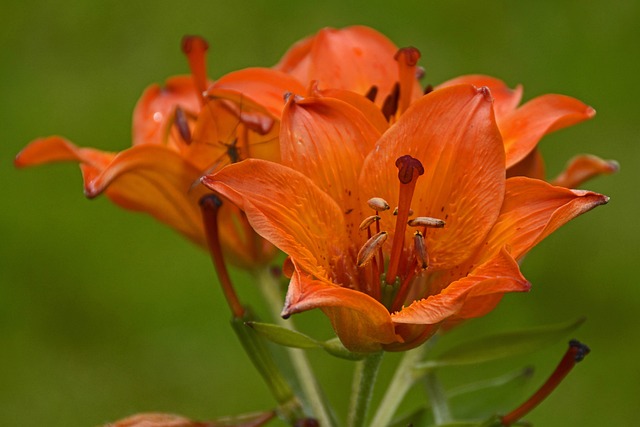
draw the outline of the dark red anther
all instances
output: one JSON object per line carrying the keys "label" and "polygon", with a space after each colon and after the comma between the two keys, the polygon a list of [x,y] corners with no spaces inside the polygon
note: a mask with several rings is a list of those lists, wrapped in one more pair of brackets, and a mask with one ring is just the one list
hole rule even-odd
{"label": "dark red anther", "polygon": [[175,109],[174,118],[174,123],[182,139],[186,144],[190,144],[192,140],[191,132],[189,126],[187,117],[185,111],[181,107],[177,106]]}
{"label": "dark red anther", "polygon": [[434,89],[432,85],[430,84],[428,84],[424,89],[423,94],[426,95],[432,92],[433,92]]}
{"label": "dark red anther", "polygon": [[396,113],[398,109],[398,103],[400,92],[400,87],[399,83],[395,83],[391,92],[385,99],[382,108],[382,112],[386,120],[389,121]]}
{"label": "dark red anther", "polygon": [[365,95],[366,98],[373,102],[375,102],[376,97],[378,93],[378,88],[376,85],[372,85]]}

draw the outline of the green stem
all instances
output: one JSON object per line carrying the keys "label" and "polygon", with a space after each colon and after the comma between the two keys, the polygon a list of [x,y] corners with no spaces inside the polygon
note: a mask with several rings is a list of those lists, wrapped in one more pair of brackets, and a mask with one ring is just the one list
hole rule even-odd
{"label": "green stem", "polygon": [[441,384],[434,371],[428,371],[423,379],[425,387],[432,408],[435,424],[439,425],[448,423],[452,421],[452,418],[447,398]]}
{"label": "green stem", "polygon": [[283,418],[291,425],[295,425],[297,421],[304,418],[303,412],[299,402],[274,360],[271,353],[267,347],[265,340],[259,336],[250,328],[246,326],[246,322],[255,320],[252,315],[250,310],[245,308],[243,317],[234,317],[231,322],[233,329],[250,359],[265,381],[268,387],[278,403],[278,413]]}
{"label": "green stem", "polygon": [[[316,379],[311,366],[303,349],[288,348],[287,351],[291,360],[295,374],[299,381],[305,400],[310,406],[313,413],[322,427],[333,427],[336,423],[333,417],[328,403]],[[279,284],[268,269],[262,269],[256,272],[259,286],[265,298],[277,325],[284,327],[293,329],[293,324],[292,319],[285,320],[280,316],[280,312],[283,305],[283,301],[279,288]]]}
{"label": "green stem", "polygon": [[374,416],[371,427],[385,427],[389,425],[397,409],[407,392],[414,384],[418,377],[414,372],[414,366],[421,361],[428,347],[426,344],[406,352],[399,364],[383,398]]}
{"label": "green stem", "polygon": [[348,417],[348,427],[362,427],[366,419],[367,413],[378,371],[384,353],[381,351],[377,353],[373,353],[357,363],[356,369],[354,373],[350,407]]}

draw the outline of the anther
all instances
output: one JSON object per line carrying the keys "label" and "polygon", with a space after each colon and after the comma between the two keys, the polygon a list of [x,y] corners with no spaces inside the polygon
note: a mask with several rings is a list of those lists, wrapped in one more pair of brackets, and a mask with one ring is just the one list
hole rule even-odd
{"label": "anther", "polygon": [[[398,207],[395,207],[393,213],[394,216],[397,216],[398,214]],[[411,209],[409,209],[409,211],[408,215],[410,216],[414,214],[414,211]]]}
{"label": "anther", "polygon": [[400,94],[400,83],[395,83],[391,92],[385,99],[383,103],[382,112],[386,120],[389,121],[396,113],[398,109],[398,102]]}
{"label": "anther", "polygon": [[372,85],[365,95],[366,98],[373,102],[375,102],[376,97],[378,93],[378,88],[376,85]]}
{"label": "anther", "polygon": [[414,234],[414,245],[415,253],[417,260],[419,264],[422,269],[426,269],[429,264],[429,260],[427,251],[424,237],[420,231],[416,231]]}
{"label": "anther", "polygon": [[376,211],[384,211],[390,209],[390,207],[388,203],[383,199],[379,197],[375,197],[368,200],[367,203],[370,208]]}
{"label": "anther", "polygon": [[432,92],[433,92],[434,89],[432,85],[430,84],[429,84],[424,88],[423,95],[426,95]]}
{"label": "anther", "polygon": [[381,231],[370,238],[362,247],[359,252],[357,256],[357,266],[360,267],[364,266],[370,262],[378,250],[383,244],[386,240],[388,235],[386,231]]}
{"label": "anther", "polygon": [[428,217],[417,217],[408,221],[408,225],[412,227],[420,227],[437,228],[441,228],[445,226],[445,221],[436,218]]}
{"label": "anther", "polygon": [[187,117],[185,111],[181,107],[177,106],[175,109],[174,118],[174,123],[182,139],[186,144],[190,144],[192,140],[191,132],[188,123]]}
{"label": "anther", "polygon": [[367,217],[363,220],[359,227],[359,230],[363,230],[367,229],[375,222],[381,220],[380,216],[376,215],[375,215]]}

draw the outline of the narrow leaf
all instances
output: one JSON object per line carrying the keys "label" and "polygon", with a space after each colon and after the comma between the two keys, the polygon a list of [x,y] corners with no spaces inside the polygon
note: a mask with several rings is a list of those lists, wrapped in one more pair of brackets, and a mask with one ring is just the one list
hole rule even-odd
{"label": "narrow leaf", "polygon": [[431,359],[416,365],[418,372],[448,366],[456,366],[483,363],[522,354],[530,353],[552,344],[561,339],[579,327],[586,320],[582,318],[575,321],[565,322],[560,324],[550,325],[523,330],[501,333],[466,342],[456,346]]}
{"label": "narrow leaf", "polygon": [[318,348],[322,346],[322,344],[310,337],[299,332],[273,324],[257,322],[246,322],[246,325],[250,327],[265,338],[274,343],[288,347],[299,348],[303,349]]}

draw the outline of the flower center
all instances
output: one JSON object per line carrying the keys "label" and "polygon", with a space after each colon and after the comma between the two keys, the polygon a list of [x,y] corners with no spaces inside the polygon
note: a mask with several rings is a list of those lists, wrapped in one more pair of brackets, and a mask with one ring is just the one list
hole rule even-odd
{"label": "flower center", "polygon": [[[384,257],[382,248],[387,240],[388,232],[380,229],[380,213],[390,210],[389,204],[383,199],[376,196],[368,201],[368,206],[375,211],[375,215],[365,218],[360,225],[360,230],[367,230],[368,239],[359,252],[357,258],[357,266],[365,269],[367,286],[363,291],[382,302],[391,310],[398,310],[406,298],[412,281],[419,271],[427,269],[429,265],[429,258],[425,238],[427,228],[440,228],[445,225],[444,221],[435,218],[425,217],[415,217],[409,220],[413,213],[411,203],[418,177],[424,173],[424,167],[418,159],[406,155],[397,159],[396,164],[398,169],[399,191],[398,207],[392,212],[395,219],[395,228],[386,270]],[[404,248],[406,230],[407,226],[422,228],[422,231],[415,231],[413,238],[413,247],[408,251],[412,255],[407,258]],[[371,230],[375,223],[375,232]]]}

